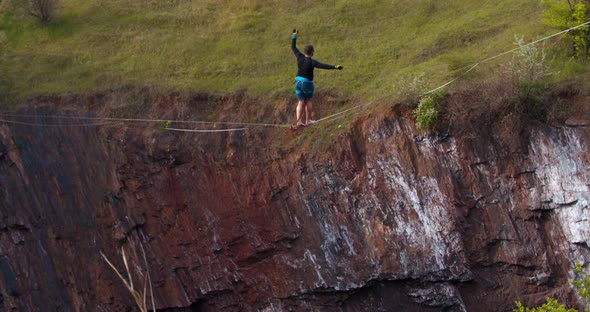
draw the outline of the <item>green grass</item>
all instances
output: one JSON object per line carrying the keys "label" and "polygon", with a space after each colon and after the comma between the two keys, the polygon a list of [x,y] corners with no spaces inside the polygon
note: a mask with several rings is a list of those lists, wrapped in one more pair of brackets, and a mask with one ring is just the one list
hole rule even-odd
{"label": "green grass", "polygon": [[[215,93],[231,93],[245,90],[252,96],[290,96],[296,67],[290,48],[290,32],[295,27],[300,28],[299,45],[314,44],[316,51],[315,58],[325,63],[345,65],[343,71],[316,71],[317,90],[354,97],[374,99],[399,95],[404,83],[422,72],[426,78],[426,87],[436,87],[452,77],[452,71],[472,62],[512,48],[515,34],[531,40],[555,31],[541,24],[541,8],[538,0],[454,0],[442,1],[430,0],[366,1],[336,0],[312,1],[244,0],[181,0],[177,1],[135,0],[62,0],[54,21],[46,28],[42,27],[19,6],[23,1],[7,0],[0,16],[0,84],[0,92],[10,92],[10,96],[18,98],[40,93],[58,94],[102,91],[124,85],[153,87],[163,91],[189,91]],[[586,70],[570,63],[569,71],[578,72]]]}

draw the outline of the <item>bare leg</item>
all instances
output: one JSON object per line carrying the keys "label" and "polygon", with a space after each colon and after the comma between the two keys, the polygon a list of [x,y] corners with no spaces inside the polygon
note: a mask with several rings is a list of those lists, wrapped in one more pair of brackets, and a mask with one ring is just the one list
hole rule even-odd
{"label": "bare leg", "polygon": [[302,114],[302,113],[304,109],[305,105],[304,104],[305,101],[303,100],[299,100],[298,103],[296,110],[296,118],[295,125],[296,127],[301,120]]}
{"label": "bare leg", "polygon": [[312,104],[312,100],[311,98],[306,100],[305,110],[306,114],[306,124],[309,124],[312,119],[313,108]]}

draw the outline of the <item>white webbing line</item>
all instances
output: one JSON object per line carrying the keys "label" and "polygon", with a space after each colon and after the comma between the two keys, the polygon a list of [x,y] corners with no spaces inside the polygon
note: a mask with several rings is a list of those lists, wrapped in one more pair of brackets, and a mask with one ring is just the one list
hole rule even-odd
{"label": "white webbing line", "polygon": [[94,126],[100,126],[112,124],[114,123],[112,122],[93,123],[89,124],[47,124],[33,123],[16,121],[10,120],[0,119],[0,123],[6,123],[24,125],[31,126],[35,126],[56,127],[73,127]]}
{"label": "white webbing line", "polygon": [[481,63],[477,62],[479,63],[476,63],[472,66],[469,69],[453,79],[442,85],[436,88],[421,94],[422,95],[426,95],[436,91],[443,88],[459,79],[465,75],[479,65]]}
{"label": "white webbing line", "polygon": [[326,121],[333,119],[338,116],[346,113],[352,110],[357,109],[361,107],[370,105],[373,102],[368,102],[370,103],[360,104],[355,106],[344,110],[340,112],[336,113],[333,114],[317,120],[317,122]]}
{"label": "white webbing line", "polygon": [[422,95],[426,95],[431,93],[444,87],[452,83],[460,78],[472,70],[480,64],[484,63],[499,57],[513,52],[523,48],[549,39],[566,33],[570,31],[590,24],[590,21],[589,21],[567,29],[550,35],[531,42],[526,44],[487,58],[479,61],[472,65],[465,66],[464,68],[471,66],[468,70],[462,73],[462,74],[448,82],[436,88],[426,92],[422,93]]}
{"label": "white webbing line", "polygon": [[[32,118],[44,118],[78,120],[94,120],[107,121],[106,123],[73,125],[47,124],[31,123],[5,120],[0,118],[0,122],[38,126],[96,126],[112,124],[114,122],[166,122],[198,124],[205,124],[210,125],[214,124],[237,125],[243,125],[263,127],[289,127],[289,125],[262,123],[227,122],[217,121],[213,122],[205,121],[175,120],[171,119],[153,119],[131,118],[99,117],[69,116],[43,115],[32,115],[5,113],[0,113],[2,115],[9,117]],[[187,129],[166,127],[165,130],[174,131],[191,132],[208,133],[236,131],[241,131],[249,129],[247,128],[215,129]]]}
{"label": "white webbing line", "polygon": [[238,125],[261,126],[288,127],[288,125],[279,124],[263,123],[230,122],[218,121],[202,121],[186,120],[164,119],[153,119],[131,118],[102,117],[69,116],[45,115],[37,115],[17,114],[2,112],[0,112],[0,115],[11,117],[34,118],[45,118],[64,119],[87,120],[101,120],[105,121],[126,122],[169,122],[180,123],[203,124],[215,124]]}
{"label": "white webbing line", "polygon": [[190,129],[172,128],[166,127],[165,130],[174,131],[187,132],[208,133],[222,132],[241,131],[247,130],[250,128],[241,128],[221,129]]}

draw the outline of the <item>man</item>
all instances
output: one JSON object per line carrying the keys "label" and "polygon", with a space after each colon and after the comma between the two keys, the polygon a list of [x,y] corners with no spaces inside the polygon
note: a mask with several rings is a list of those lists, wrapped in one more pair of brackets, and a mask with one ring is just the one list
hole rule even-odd
{"label": "man", "polygon": [[[343,65],[329,65],[323,64],[313,59],[314,49],[312,45],[309,45],[304,48],[304,53],[301,53],[296,46],[296,41],[298,33],[298,29],[294,29],[292,36],[292,43],[291,45],[293,52],[297,58],[298,70],[295,82],[295,92],[298,99],[298,103],[296,111],[296,120],[293,129],[295,130],[300,126],[311,125],[317,123],[317,121],[312,119],[312,99],[314,91],[313,77],[314,75],[314,68],[329,69],[343,69]],[[301,118],[304,110],[306,114],[306,123],[302,122]]]}

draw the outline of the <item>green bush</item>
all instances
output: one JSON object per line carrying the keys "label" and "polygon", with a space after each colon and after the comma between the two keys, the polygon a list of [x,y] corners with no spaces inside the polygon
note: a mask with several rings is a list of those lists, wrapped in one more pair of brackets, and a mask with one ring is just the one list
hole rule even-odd
{"label": "green bush", "polygon": [[530,308],[524,307],[520,301],[516,301],[516,308],[512,311],[517,312],[578,312],[574,309],[568,309],[563,305],[559,303],[556,299],[551,298],[547,298],[546,303],[539,307],[534,308]]}
{"label": "green bush", "polygon": [[[561,30],[565,30],[588,21],[590,14],[590,7],[587,0],[541,0],[545,9],[542,22],[547,25]],[[589,55],[590,39],[590,30],[587,26],[568,31],[566,35],[572,40],[574,54],[576,57]]]}
{"label": "green bush", "polygon": [[590,277],[587,276],[583,273],[581,264],[577,263],[575,271],[577,275],[577,277],[572,283],[577,289],[579,295],[590,305]]}
{"label": "green bush", "polygon": [[[541,306],[534,308],[530,308],[524,307],[520,301],[515,301],[516,308],[512,310],[515,312],[578,312],[574,309],[567,309],[564,305],[559,303],[556,299],[551,298],[547,298],[546,303]],[[572,283],[577,289],[578,294],[586,301],[586,303],[590,304],[590,277],[586,276],[583,271],[581,264],[577,263],[575,270],[576,274],[576,278]]]}
{"label": "green bush", "polygon": [[430,94],[423,97],[422,98],[413,113],[416,120],[416,124],[418,129],[422,130],[427,129],[433,126],[437,122],[439,118],[440,112],[439,101],[447,94],[443,89],[438,91]]}

